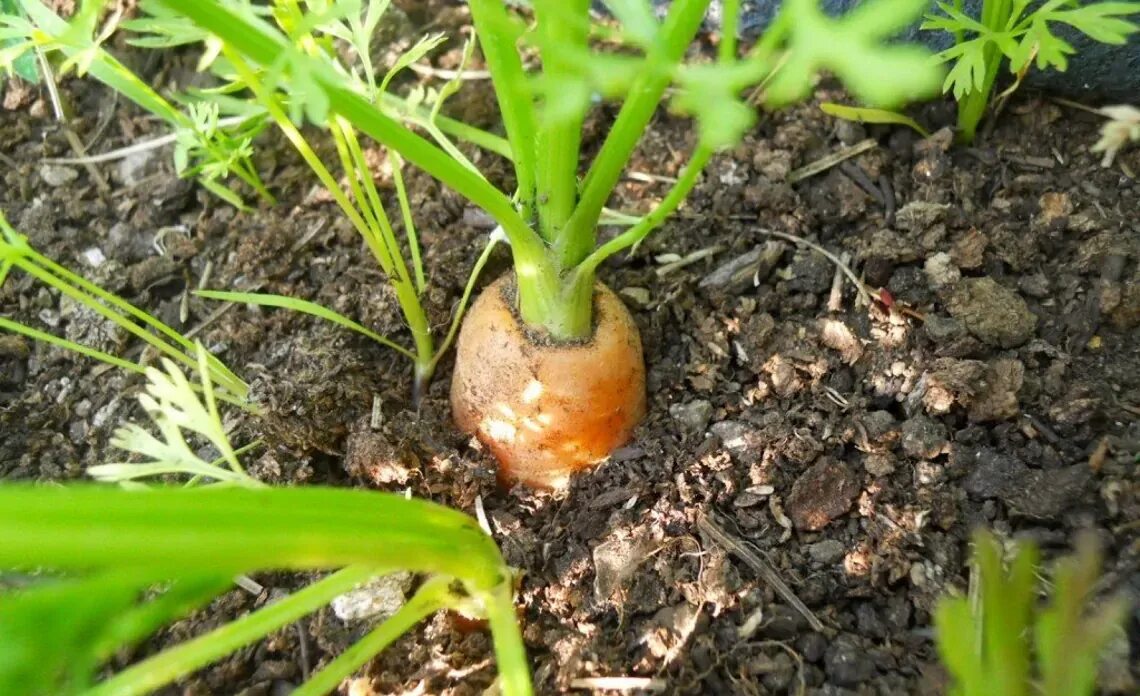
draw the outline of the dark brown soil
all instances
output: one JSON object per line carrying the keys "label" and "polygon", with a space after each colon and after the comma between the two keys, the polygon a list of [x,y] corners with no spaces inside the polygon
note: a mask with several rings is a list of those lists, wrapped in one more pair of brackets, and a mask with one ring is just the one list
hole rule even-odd
{"label": "dark brown soil", "polygon": [[[1038,541],[1049,557],[1065,551],[1078,529],[1095,529],[1108,552],[1104,590],[1140,589],[1140,328],[1140,149],[1105,170],[1087,149],[1097,139],[1098,118],[1027,93],[1017,98],[990,136],[971,149],[919,139],[910,131],[839,123],[807,105],[767,117],[737,150],[717,157],[682,212],[634,253],[606,263],[599,277],[626,299],[641,329],[649,372],[650,413],[631,443],[560,495],[497,488],[492,459],[450,425],[446,398],[451,366],[445,362],[418,411],[410,406],[410,365],[394,352],[304,315],[234,307],[207,323],[219,306],[191,296],[184,324],[178,307],[208,271],[211,288],[252,288],[311,299],[406,343],[394,297],[346,221],[314,192],[313,180],[274,137],[263,142],[259,165],[281,203],[241,214],[173,175],[167,153],[97,167],[106,189],[82,166],[43,165],[41,159],[73,154],[41,94],[34,92],[16,110],[0,111],[0,151],[6,156],[0,207],[39,250],[187,332],[191,330],[250,383],[269,416],[242,424],[240,442],[262,436],[269,444],[250,469],[269,483],[339,485],[404,490],[471,512],[479,496],[506,557],[524,572],[520,614],[539,693],[559,693],[584,676],[656,677],[669,694],[839,694],[940,693],[945,682],[932,645],[931,609],[942,592],[966,586],[967,535],[977,524]],[[8,479],[71,480],[112,455],[106,443],[114,427],[132,414],[139,381],[56,349],[0,335],[0,474]],[[479,694],[495,677],[488,637],[439,615],[370,664],[361,693]],[[322,612],[166,691],[190,694],[279,694],[368,629]],[[409,174],[432,287],[425,299],[436,325],[444,326],[487,231],[479,212],[423,175]],[[16,272],[0,291],[2,315],[124,355],[138,356],[138,345]],[[70,126],[98,153],[162,131],[91,82],[68,82],[64,91],[76,108]],[[312,578],[266,573],[262,597],[235,591],[141,647],[135,658],[249,611]],[[685,123],[661,114],[630,168],[642,174],[674,176],[693,140]],[[1101,685],[1106,693],[1136,693],[1140,620],[1133,614],[1129,645],[1121,639]],[[796,235],[843,254],[875,295],[869,306],[847,281],[829,309],[836,266],[822,255],[764,231]],[[788,172],[869,137],[876,146],[843,164],[789,186]],[[645,211],[667,186],[630,176],[611,205]],[[464,110],[486,119],[485,87],[475,86],[461,97]],[[936,104],[918,114],[929,127],[947,125],[953,110]],[[480,281],[483,286],[509,266],[501,251]],[[484,155],[490,176],[507,186],[505,166]],[[587,130],[596,143],[611,113],[598,113]],[[368,425],[375,398],[382,404],[382,427]],[[703,257],[679,268],[670,261],[700,252]]]}

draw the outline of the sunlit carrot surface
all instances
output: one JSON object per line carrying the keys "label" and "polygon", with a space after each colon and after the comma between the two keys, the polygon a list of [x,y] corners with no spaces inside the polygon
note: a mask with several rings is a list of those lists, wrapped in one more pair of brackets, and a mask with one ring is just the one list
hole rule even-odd
{"label": "sunlit carrot surface", "polygon": [[486,289],[469,310],[458,340],[456,366],[451,389],[453,417],[460,428],[477,436],[499,460],[501,478],[546,488],[563,486],[571,474],[605,459],[613,450],[626,442],[645,413],[645,372],[639,332],[622,300],[600,283],[595,290],[595,330],[590,341],[579,343],[553,343],[528,334],[512,309],[513,279],[505,275]]}

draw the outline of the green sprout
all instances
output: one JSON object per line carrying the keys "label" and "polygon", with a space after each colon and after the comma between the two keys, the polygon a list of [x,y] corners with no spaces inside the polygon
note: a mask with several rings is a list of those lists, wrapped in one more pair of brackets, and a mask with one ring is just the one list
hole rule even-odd
{"label": "green sprout", "polygon": [[[765,82],[768,103],[777,107],[808,95],[818,70],[835,72],[859,99],[887,107],[929,94],[937,86],[939,71],[922,48],[890,44],[887,39],[923,10],[923,0],[876,0],[837,20],[824,15],[812,0],[790,0],[763,38],[739,58],[734,39],[727,39],[713,63],[684,60],[707,8],[709,0],[677,0],[660,22],[646,0],[611,0],[607,5],[619,22],[608,34],[627,50],[606,52],[593,46],[588,0],[534,0],[532,24],[498,0],[473,0],[469,6],[502,117],[518,187],[512,194],[500,190],[426,133],[385,106],[354,73],[337,70],[298,39],[297,26],[319,26],[334,9],[332,2],[277,0],[275,14],[290,18],[292,28],[271,25],[244,4],[215,0],[155,0],[211,36],[235,67],[241,60],[264,71],[263,85],[289,104],[291,115],[319,124],[340,119],[441,181],[486,211],[501,226],[514,255],[519,311],[524,322],[558,340],[576,340],[591,333],[594,275],[604,259],[635,246],[679,207],[715,153],[738,142],[757,117],[742,95],[749,88]],[[696,117],[699,140],[673,186],[658,205],[613,239],[599,245],[597,229],[606,205],[645,130],[670,89],[674,109]],[[619,112],[601,147],[582,172],[581,123],[597,97],[621,103]],[[733,37],[740,3],[728,3],[726,37]],[[525,69],[521,50],[536,51],[542,62],[537,72]]]}
{"label": "green sprout", "polygon": [[[232,205],[244,207],[240,195],[222,183],[232,173],[273,203],[251,163],[254,138],[274,123],[297,150],[359,234],[392,285],[414,345],[411,351],[339,314],[304,300],[249,292],[202,292],[202,296],[265,306],[294,308],[356,330],[410,358],[414,365],[414,400],[418,400],[454,337],[477,276],[502,235],[492,235],[474,267],[461,303],[442,342],[437,347],[421,299],[427,284],[420,247],[398,153],[388,153],[400,216],[397,223],[390,218],[353,125],[322,108],[323,93],[295,80],[291,99],[276,88],[277,74],[249,64],[214,37],[156,2],[142,2],[143,17],[122,22],[114,12],[99,26],[104,0],[85,0],[71,21],[63,20],[39,0],[17,0],[26,16],[0,15],[0,26],[27,46],[65,56],[64,68],[91,75],[169,123],[174,129],[174,165],[180,176],[194,176],[205,188]],[[278,1],[271,12],[247,3],[241,6],[252,18],[271,18],[299,52],[349,79],[384,112],[426,132],[451,158],[474,171],[474,167],[451,138],[458,137],[500,154],[510,154],[505,140],[440,115],[440,107],[458,89],[460,76],[435,89],[399,98],[387,92],[394,77],[441,43],[443,36],[427,36],[401,55],[386,73],[378,74],[369,52],[373,34],[389,4],[386,0],[351,0],[337,3],[307,2],[308,15],[294,2]],[[182,110],[157,93],[101,47],[114,31],[129,32],[128,43],[147,49],[169,49],[189,44],[203,44],[198,69],[212,72],[218,84],[174,97],[186,106]],[[302,106],[330,135],[336,148],[339,176],[326,165],[300,127]]]}
{"label": "green sprout", "polygon": [[896,111],[866,107],[855,107],[834,103],[826,102],[820,104],[820,110],[829,115],[845,120],[860,123],[903,125],[911,128],[923,138],[928,138],[931,134],[912,118]]}
{"label": "green sprout", "polygon": [[1047,605],[1039,608],[1037,598],[1038,552],[1030,543],[1014,544],[1007,568],[1003,561],[1003,543],[986,531],[975,534],[970,597],[944,597],[936,608],[935,619],[938,652],[954,680],[950,696],[986,696],[993,693],[1008,696],[1084,696],[1094,694],[1099,657],[1110,638],[1119,632],[1129,604],[1123,597],[1112,598],[1092,607],[1089,602],[1100,572],[1100,554],[1092,537],[1080,537],[1075,555],[1058,561],[1053,567],[1053,585]]}
{"label": "green sprout", "polygon": [[1070,27],[1099,42],[1112,45],[1123,45],[1137,29],[1137,24],[1123,18],[1140,13],[1140,2],[1107,2],[1083,4],[1077,0],[1047,0],[1031,10],[1029,0],[983,0],[981,18],[975,19],[963,13],[962,0],[955,0],[953,4],[937,3],[942,14],[929,14],[922,25],[923,29],[948,31],[955,37],[955,44],[937,55],[937,61],[952,64],[942,91],[952,93],[958,104],[958,131],[961,142],[971,143],[990,100],[1002,62],[1008,60],[1010,72],[1017,77],[1008,93],[1015,89],[1033,64],[1040,70],[1051,68],[1064,72],[1075,48],[1052,30],[1056,24]]}
{"label": "green sprout", "polygon": [[239,208],[245,207],[240,194],[222,182],[232,173],[265,200],[272,202],[273,198],[259,178],[250,161],[252,140],[265,126],[256,113],[223,122],[208,110],[189,108],[184,112],[161,95],[103,48],[103,43],[118,29],[119,13],[112,13],[103,25],[99,25],[104,3],[100,0],[83,0],[71,21],[65,21],[39,0],[4,0],[0,7],[0,40],[7,42],[7,47],[0,49],[0,68],[26,77],[22,63],[36,51],[47,57],[58,53],[64,59],[59,72],[61,76],[73,70],[80,76],[90,75],[168,124],[176,134],[175,165],[180,176],[194,176],[209,191]]}
{"label": "green sprout", "polygon": [[[0,211],[0,287],[14,267],[82,305],[144,342],[158,354],[207,377],[211,396],[249,411],[255,410],[248,398],[249,386],[214,355],[201,352],[194,343],[177,331],[148,313],[76,274],[41,254],[30,245],[26,237],[17,232]],[[19,323],[0,316],[0,328],[69,350],[130,372],[145,374],[147,369],[141,361],[136,363]]]}
{"label": "green sprout", "polygon": [[[60,487],[0,486],[0,535],[9,540],[0,551],[0,567],[23,573],[23,587],[0,594],[0,693],[38,696],[76,694],[121,696],[151,693],[318,609],[361,584],[398,570],[430,574],[403,606],[293,692],[311,696],[327,693],[422,619],[444,608],[489,620],[504,694],[516,696],[531,694],[529,671],[513,607],[513,573],[475,520],[439,505],[392,494],[322,488],[271,489],[245,473],[237,458],[250,447],[235,449],[228,440],[205,370],[200,370],[202,399],[173,362],[164,361],[165,372],[149,368],[147,392],[139,400],[159,430],[160,438],[131,423],[120,429],[113,443],[147,460],[91,467],[90,475],[128,488],[82,485]],[[270,569],[313,570],[342,569],[272,604],[142,660],[96,683],[105,663],[117,653],[229,589],[235,576]],[[187,443],[187,434],[204,439],[221,454],[217,462],[205,462]],[[140,479],[187,477],[186,486],[141,486]]]}

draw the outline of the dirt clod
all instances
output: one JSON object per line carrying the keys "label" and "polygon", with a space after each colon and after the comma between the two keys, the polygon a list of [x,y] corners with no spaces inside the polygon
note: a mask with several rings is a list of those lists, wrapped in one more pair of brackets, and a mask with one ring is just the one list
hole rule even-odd
{"label": "dirt clod", "polygon": [[923,415],[919,415],[905,421],[902,426],[901,445],[904,452],[909,456],[921,459],[932,459],[942,453],[948,444],[946,426]]}
{"label": "dirt clod", "polygon": [[822,458],[797,479],[788,498],[786,507],[788,514],[796,528],[805,531],[817,531],[824,528],[834,519],[850,510],[855,497],[859,491],[859,481],[846,465],[831,458]]}
{"label": "dirt clod", "polygon": [[1038,321],[1021,297],[1014,292],[1005,288],[989,277],[965,279],[955,287],[947,301],[947,309],[953,316],[961,321],[972,334],[987,344],[1003,348],[1012,348],[1022,345],[1032,337]]}

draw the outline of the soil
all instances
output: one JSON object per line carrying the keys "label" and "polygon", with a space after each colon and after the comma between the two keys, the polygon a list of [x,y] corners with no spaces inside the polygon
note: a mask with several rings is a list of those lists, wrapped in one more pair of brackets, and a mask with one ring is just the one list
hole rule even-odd
{"label": "soil", "polygon": [[[391,292],[354,233],[280,139],[259,142],[258,166],[280,202],[239,213],[173,173],[168,150],[91,168],[41,162],[73,153],[43,94],[33,90],[0,112],[0,150],[5,157],[0,206],[40,251],[197,337],[249,382],[268,415],[240,423],[238,443],[260,437],[270,444],[249,463],[253,474],[276,485],[324,484],[404,491],[472,512],[479,498],[508,562],[524,571],[518,603],[537,690],[559,694],[587,676],[637,676],[675,694],[940,694],[946,683],[932,644],[931,611],[939,595],[967,586],[967,542],[977,524],[1041,544],[1047,558],[1066,552],[1077,530],[1092,529],[1106,548],[1105,592],[1140,589],[1140,215],[1140,150],[1123,153],[1111,169],[1087,150],[1096,139],[1100,118],[1023,92],[975,147],[951,146],[944,133],[925,141],[906,129],[837,123],[810,104],[767,116],[736,150],[717,156],[684,209],[636,251],[605,263],[599,277],[624,298],[641,329],[648,369],[649,413],[630,443],[560,494],[497,487],[493,458],[450,424],[447,402],[451,366],[446,359],[419,408],[411,405],[410,364],[391,350],[304,315],[234,306],[216,316],[219,305],[185,294],[196,287],[257,289],[315,300],[401,342],[408,339]],[[3,334],[0,338],[0,475],[9,480],[70,481],[112,456],[109,434],[136,410],[139,380],[43,344]],[[488,635],[437,615],[372,662],[351,693],[479,694],[496,674]],[[370,628],[323,611],[164,691],[173,694],[281,694]],[[435,324],[444,327],[488,230],[484,215],[425,176],[408,172],[431,286],[425,300]],[[2,315],[123,355],[138,357],[139,345],[18,272],[0,290]],[[103,152],[164,130],[91,81],[67,81],[62,88],[76,115],[67,122],[92,151]],[[693,142],[688,124],[663,112],[656,118],[611,206],[641,212],[664,194],[667,184],[646,175],[673,176]],[[266,573],[259,597],[237,589],[117,660],[131,661],[258,607],[317,576]],[[1134,613],[1100,681],[1104,693],[1136,693],[1140,618]],[[822,254],[769,232],[795,235],[842,255],[872,291],[869,304]],[[788,173],[870,137],[873,147],[837,166],[789,185]],[[470,84],[455,100],[457,115],[490,122],[486,85]],[[951,104],[933,104],[915,114],[932,130],[952,123]],[[493,181],[511,187],[503,162],[471,152]],[[613,112],[603,108],[588,122],[586,141],[596,147]],[[483,287],[510,267],[501,249],[480,280]],[[192,66],[171,55],[172,67],[139,66],[166,75]],[[815,102],[844,97],[825,84]]]}

